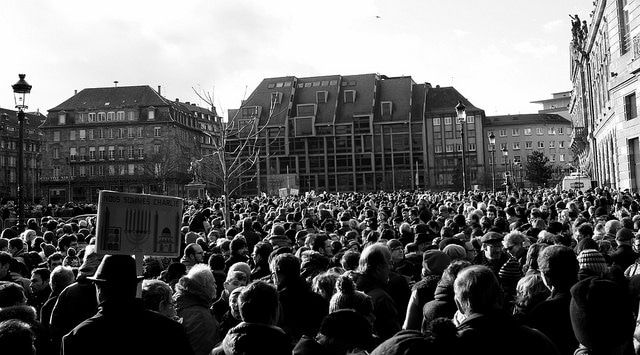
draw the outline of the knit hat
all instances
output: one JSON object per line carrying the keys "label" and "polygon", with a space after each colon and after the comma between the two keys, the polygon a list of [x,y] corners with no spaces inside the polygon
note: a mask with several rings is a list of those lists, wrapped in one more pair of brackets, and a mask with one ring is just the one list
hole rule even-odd
{"label": "knit hat", "polygon": [[585,269],[593,271],[595,274],[600,275],[607,271],[607,264],[605,259],[603,255],[600,251],[593,249],[584,249],[578,254],[577,258],[580,269]]}
{"label": "knit hat", "polygon": [[633,231],[627,228],[622,228],[617,231],[615,240],[620,241],[629,241],[633,239],[634,235]]}
{"label": "knit hat", "polygon": [[343,275],[336,280],[336,291],[332,296],[330,300],[329,309],[329,313],[342,309],[353,309],[365,316],[369,316],[373,311],[373,306],[372,299],[366,293],[356,290],[352,279],[349,276]]}
{"label": "knit hat", "polygon": [[229,274],[235,271],[240,271],[245,273],[247,277],[248,278],[245,279],[250,280],[251,272],[251,268],[247,263],[243,262],[236,262],[230,266],[228,271],[226,272]]}
{"label": "knit hat", "polygon": [[320,333],[330,338],[340,340],[341,343],[351,344],[356,347],[369,350],[373,347],[374,341],[371,322],[362,314],[352,309],[339,309],[328,314],[322,321],[319,332]]}
{"label": "knit hat", "polygon": [[44,243],[40,246],[43,251],[45,257],[47,258],[51,255],[56,252],[56,250],[55,246],[51,244]]}
{"label": "knit hat", "polygon": [[499,271],[499,277],[501,285],[508,291],[514,292],[516,287],[519,280],[524,276],[522,270],[520,263],[514,258],[510,258],[508,261],[503,264]]}
{"label": "knit hat", "polygon": [[448,255],[451,260],[455,260],[464,259],[466,258],[466,249],[463,247],[459,245],[455,244],[448,244],[443,250],[444,253]]}
{"label": "knit hat", "polygon": [[423,255],[423,261],[422,265],[425,270],[434,275],[441,275],[446,268],[449,264],[451,260],[449,256],[443,252],[439,250],[431,249],[433,250],[427,250]]}
{"label": "knit hat", "polygon": [[597,277],[590,277],[575,284],[571,289],[570,315],[574,332],[577,339],[581,344],[595,351],[612,348],[632,340],[635,326],[633,311],[626,288],[622,287],[615,282]]}
{"label": "knit hat", "polygon": [[609,215],[608,214],[606,208],[602,207],[599,207],[595,209],[594,214],[596,218]]}
{"label": "knit hat", "polygon": [[190,231],[186,233],[185,238],[185,243],[188,244],[195,243],[197,239],[200,235],[198,233],[191,231]]}
{"label": "knit hat", "polygon": [[91,276],[95,273],[97,268],[100,264],[103,258],[103,255],[99,255],[95,245],[88,245],[85,249],[84,259],[82,264],[78,270],[78,276],[84,275],[85,276]]}

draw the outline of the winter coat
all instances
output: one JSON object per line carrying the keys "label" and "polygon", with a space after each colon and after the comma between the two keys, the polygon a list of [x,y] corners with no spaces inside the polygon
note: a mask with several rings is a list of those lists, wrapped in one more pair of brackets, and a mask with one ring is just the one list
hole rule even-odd
{"label": "winter coat", "polygon": [[434,299],[426,303],[423,308],[423,325],[428,324],[437,318],[443,317],[445,318],[452,319],[457,309],[454,299],[454,292],[453,285],[444,285],[441,281],[437,286],[434,295]]}
{"label": "winter coat", "polygon": [[286,280],[278,286],[281,316],[277,325],[283,329],[290,337],[290,341],[292,345],[298,342],[302,335],[315,336],[319,330],[322,321],[327,314],[329,306],[328,301],[318,294],[312,291],[311,287],[301,278],[297,278],[290,280]]}
{"label": "winter coat", "polygon": [[567,290],[566,292],[560,292],[554,291],[550,297],[532,309],[529,315],[527,325],[539,330],[547,336],[555,345],[562,355],[572,355],[578,346],[578,342],[573,331],[570,314],[571,293]]}
{"label": "winter coat", "polygon": [[191,347],[180,324],[158,313],[144,309],[142,304],[139,300],[128,304],[107,302],[101,303],[99,312],[73,329],[70,333],[63,337],[61,354],[67,355],[84,354],[90,353],[95,355],[132,354],[193,354]]}
{"label": "winter coat", "polygon": [[374,306],[373,311],[375,318],[373,325],[374,334],[378,336],[380,343],[391,337],[401,329],[397,308],[395,303],[387,291],[384,284],[364,274],[358,274],[356,281],[356,288],[370,296]]}
{"label": "winter coat", "polygon": [[188,278],[183,277],[176,285],[176,292],[173,297],[176,301],[176,309],[178,317],[182,318],[182,325],[195,355],[207,354],[217,345],[221,338],[220,333],[219,324],[210,308],[212,304],[212,301],[202,286],[202,285]]}
{"label": "winter coat", "polygon": [[434,296],[437,285],[441,278],[441,275],[427,275],[413,286],[403,326],[403,329],[416,330],[420,330],[422,322],[423,307],[428,302],[434,299]]}
{"label": "winter coat", "polygon": [[211,355],[250,355],[259,354],[280,355],[291,354],[291,348],[289,338],[280,327],[263,324],[242,322],[235,327],[230,329],[220,345],[211,352]]}
{"label": "winter coat", "polygon": [[79,275],[76,282],[66,287],[60,294],[52,311],[50,320],[49,329],[54,346],[58,346],[62,337],[83,321],[95,315],[98,310],[98,304],[95,286],[93,283],[86,279],[86,275]]}

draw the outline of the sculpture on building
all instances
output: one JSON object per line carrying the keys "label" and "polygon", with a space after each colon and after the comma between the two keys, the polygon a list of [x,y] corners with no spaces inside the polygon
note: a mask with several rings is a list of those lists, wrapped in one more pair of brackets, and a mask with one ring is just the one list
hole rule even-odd
{"label": "sculpture on building", "polygon": [[569,16],[571,18],[572,30],[571,28],[572,34],[572,42],[574,46],[580,48],[582,43],[582,38],[583,38],[582,34],[581,23],[579,16],[577,14],[572,16],[570,13]]}
{"label": "sculpture on building", "polygon": [[190,166],[188,170],[189,173],[192,174],[193,178],[192,182],[201,182],[201,162],[200,160],[192,159]]}

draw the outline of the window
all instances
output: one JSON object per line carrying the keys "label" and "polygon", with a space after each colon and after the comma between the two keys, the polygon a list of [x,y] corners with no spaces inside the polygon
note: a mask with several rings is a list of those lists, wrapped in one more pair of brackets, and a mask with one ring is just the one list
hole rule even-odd
{"label": "window", "polygon": [[76,140],[76,132],[75,130],[71,130],[70,132],[69,130],[69,140],[73,141]]}
{"label": "window", "polygon": [[82,140],[86,140],[86,130],[82,129],[80,130],[79,131],[79,139]]}
{"label": "window", "polygon": [[86,147],[80,147],[79,152],[80,156],[80,160],[82,161],[86,161]]}
{"label": "window", "polygon": [[525,144],[525,148],[528,149],[532,149],[532,141],[526,141]]}
{"label": "window", "polygon": [[444,117],[444,124],[449,126],[451,126],[452,122],[452,118],[450,117]]}
{"label": "window", "polygon": [[282,93],[280,92],[272,92],[271,95],[271,103],[274,104],[280,104],[282,100]]}
{"label": "window", "polygon": [[53,141],[55,142],[59,142],[60,140],[60,131],[54,131],[53,134]]}
{"label": "window", "polygon": [[500,129],[499,132],[499,136],[502,137],[506,137],[507,135],[507,130],[505,129]]}
{"label": "window", "polygon": [[392,102],[390,101],[385,101],[381,102],[381,115],[384,117],[391,117],[392,111]]}
{"label": "window", "polygon": [[88,113],[88,122],[96,122],[96,114],[94,113]]}
{"label": "window", "polygon": [[95,151],[95,147],[89,147],[89,159],[91,160],[95,160],[96,156]]}
{"label": "window", "polygon": [[241,110],[241,118],[244,119],[252,119],[258,117],[258,113],[259,111],[258,106],[252,106],[248,107],[243,107]]}
{"label": "window", "polygon": [[631,44],[630,36],[629,17],[628,4],[628,0],[617,0],[617,4],[619,36],[621,56],[629,51]]}
{"label": "window", "polygon": [[556,160],[556,155],[554,154],[550,154],[550,159],[549,157],[550,162],[555,162]]}
{"label": "window", "polygon": [[626,120],[630,120],[636,118],[637,116],[637,109],[636,96],[635,92],[631,94],[624,97],[625,104],[625,116]]}
{"label": "window", "polygon": [[513,142],[512,145],[512,149],[515,150],[519,150],[520,148],[520,142]]}
{"label": "window", "polygon": [[345,90],[344,93],[344,102],[347,103],[354,103],[356,99],[356,91],[354,90]]}
{"label": "window", "polygon": [[104,134],[105,130],[103,129],[98,129],[98,138],[100,139],[104,139]]}
{"label": "window", "polygon": [[115,147],[113,146],[109,146],[108,149],[108,159],[111,160],[115,160]]}
{"label": "window", "polygon": [[144,147],[139,147],[138,150],[138,159],[144,159]]}
{"label": "window", "polygon": [[475,117],[474,115],[470,115],[468,116],[467,117],[466,123],[467,122],[469,124],[474,124],[475,122]]}
{"label": "window", "polygon": [[104,176],[105,174],[105,166],[103,165],[98,165],[98,175],[100,176]]}
{"label": "window", "polygon": [[456,144],[456,151],[458,152],[462,152],[462,145],[460,144]]}
{"label": "window", "polygon": [[95,131],[96,130],[92,129],[88,131],[89,135],[88,139],[90,140],[94,140],[94,135]]}
{"label": "window", "polygon": [[555,141],[549,141],[549,148],[555,148]]}
{"label": "window", "polygon": [[559,157],[559,161],[564,162],[565,160],[565,154],[560,154]]}
{"label": "window", "polygon": [[135,128],[133,127],[128,127],[128,138],[134,138],[135,136]]}
{"label": "window", "polygon": [[79,174],[81,177],[85,177],[86,175],[86,167],[82,165],[79,168]]}
{"label": "window", "polygon": [[551,135],[555,135],[556,133],[555,127],[548,127],[548,134]]}
{"label": "window", "polygon": [[440,117],[434,117],[433,120],[433,126],[440,126],[441,122],[441,121]]}
{"label": "window", "polygon": [[446,152],[453,152],[454,148],[454,145],[452,144],[447,144],[446,147]]}
{"label": "window", "polygon": [[155,109],[154,107],[150,107],[148,110],[148,120],[154,120],[155,118]]}
{"label": "window", "polygon": [[128,113],[127,111],[127,120],[130,121],[134,121],[135,119],[135,115],[133,111],[129,111]]}
{"label": "window", "polygon": [[539,127],[536,129],[537,135],[541,135],[544,134],[543,128],[541,127]]}
{"label": "window", "polygon": [[107,115],[107,121],[114,121],[115,119],[115,112],[108,112]]}
{"label": "window", "polygon": [[99,112],[97,116],[97,120],[100,122],[102,122],[106,121],[106,113],[102,112]]}
{"label": "window", "polygon": [[143,127],[138,127],[137,130],[137,136],[138,138],[142,138],[143,136],[143,131],[144,133]]}
{"label": "window", "polygon": [[105,148],[106,147],[102,146],[100,148],[99,146],[98,159],[101,160],[105,160]]}
{"label": "window", "polygon": [[133,159],[134,157],[134,148],[135,147],[131,146],[129,147],[128,148],[128,159]]}
{"label": "window", "polygon": [[564,134],[564,129],[563,127],[559,127],[558,130],[558,134],[560,135]]}
{"label": "window", "polygon": [[316,91],[316,102],[317,104],[326,103],[328,98],[328,91]]}
{"label": "window", "polygon": [[55,159],[59,159],[60,157],[60,149],[58,148],[53,148],[53,158]]}
{"label": "window", "polygon": [[524,131],[524,135],[529,136],[532,134],[532,129],[530,128],[525,128]]}
{"label": "window", "polygon": [[442,146],[440,145],[436,145],[435,148],[435,153],[442,153]]}
{"label": "window", "polygon": [[295,129],[295,135],[298,136],[308,136],[313,134],[313,118],[311,117],[298,117],[294,119]]}
{"label": "window", "polygon": [[370,117],[367,116],[363,117],[354,117],[354,133],[358,134],[362,134],[363,133],[367,134],[371,133],[371,122]]}
{"label": "window", "polygon": [[161,137],[161,127],[154,127],[154,137]]}
{"label": "window", "polygon": [[134,175],[135,173],[135,165],[133,164],[129,164],[127,165],[128,175]]}
{"label": "window", "polygon": [[64,112],[62,112],[58,114],[58,118],[59,120],[58,124],[61,125],[65,125],[66,123],[66,113]]}
{"label": "window", "polygon": [[118,159],[124,159],[125,157],[125,150],[123,146],[119,146],[118,149]]}
{"label": "window", "polygon": [[76,161],[77,157],[77,148],[75,147],[70,147],[69,153],[71,162],[72,161]]}
{"label": "window", "polygon": [[118,128],[118,133],[117,135],[119,139],[127,137],[126,136],[126,129],[124,128]]}
{"label": "window", "polygon": [[520,131],[519,128],[513,128],[512,131],[512,136],[518,136],[520,135]]}
{"label": "window", "polygon": [[124,121],[125,119],[125,112],[123,111],[118,111],[117,114],[117,120],[120,121]]}
{"label": "window", "polygon": [[507,149],[507,143],[500,143],[500,151],[503,151]]}
{"label": "window", "polygon": [[155,144],[153,147],[153,152],[154,154],[158,154],[160,151],[160,146],[159,144]]}
{"label": "window", "polygon": [[53,169],[53,177],[55,177],[57,178],[61,176],[61,167],[59,166],[54,166]]}
{"label": "window", "polygon": [[297,105],[297,117],[315,116],[316,112],[316,105],[314,104],[304,104],[302,105]]}
{"label": "window", "polygon": [[560,149],[564,148],[564,141],[559,141],[558,144],[558,148],[562,148]]}
{"label": "window", "polygon": [[537,144],[537,148],[544,148],[544,142],[542,141],[538,141]]}
{"label": "window", "polygon": [[109,139],[113,139],[114,137],[114,129],[112,128],[111,127],[108,131],[108,137]]}
{"label": "window", "polygon": [[469,152],[476,151],[476,144],[474,143],[469,143],[468,145],[469,149],[467,150],[471,151]]}

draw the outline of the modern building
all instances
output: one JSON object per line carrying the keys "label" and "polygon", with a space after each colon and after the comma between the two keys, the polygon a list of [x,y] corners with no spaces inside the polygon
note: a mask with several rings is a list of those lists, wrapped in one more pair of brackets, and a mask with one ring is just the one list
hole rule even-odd
{"label": "modern building", "polygon": [[538,113],[546,113],[557,114],[563,117],[568,120],[571,120],[569,110],[570,105],[571,101],[571,90],[556,93],[552,93],[552,98],[545,99],[533,101],[530,103],[542,104],[543,108],[540,110],[538,110]]}
{"label": "modern building", "polygon": [[[17,191],[18,181],[17,172],[19,128],[17,111],[0,108],[0,204],[10,200],[17,200]],[[41,152],[42,144],[42,133],[38,128],[45,118],[45,116],[36,111],[35,113],[26,113],[25,118],[23,135],[24,159],[24,171],[23,194],[25,202],[37,203],[42,195],[39,182],[42,170],[42,156]]]}
{"label": "modern building", "polygon": [[533,114],[527,114],[492,116],[487,116],[483,124],[483,135],[488,138],[492,133],[495,138],[495,146],[486,141],[485,155],[486,159],[484,164],[487,168],[487,175],[485,175],[485,186],[492,186],[495,173],[496,186],[501,185],[504,181],[507,170],[513,177],[513,182],[518,186],[530,187],[525,172],[525,168],[528,158],[533,151],[540,151],[547,157],[554,168],[554,176],[551,185],[557,183],[571,168],[570,164],[573,160],[573,154],[570,148],[572,130],[570,121],[557,114],[537,113]]}
{"label": "modern building", "polygon": [[571,59],[570,76],[573,86],[570,110],[574,131],[572,146],[578,156],[581,170],[587,172],[600,186],[637,191],[640,181],[640,119],[638,119],[637,100],[638,83],[637,76],[640,71],[640,11],[640,1],[632,0],[622,0],[612,1],[596,0],[589,20],[580,27],[574,22],[570,47]]}
{"label": "modern building", "polygon": [[161,87],[157,91],[148,86],[89,88],[82,90],[49,111],[46,120],[40,127],[44,135],[42,184],[48,203],[72,201],[96,202],[100,190],[185,196],[184,186],[193,179],[188,172],[191,161],[200,157],[203,149],[211,139],[210,129],[221,121],[214,111],[198,107],[188,102],[172,101],[161,96]]}
{"label": "modern building", "polygon": [[[300,78],[292,76],[264,79],[238,110],[229,110],[230,124],[255,119],[262,134],[257,144],[265,149],[257,165],[246,174],[245,181],[250,180],[240,194],[252,194],[260,191],[276,193],[279,188],[291,187],[291,182],[302,191],[365,191],[413,189],[458,189],[462,188],[461,179],[462,146],[459,126],[456,122],[456,106],[459,100],[466,106],[467,121],[465,125],[468,186],[477,185],[482,171],[483,151],[477,149],[477,145],[484,145],[481,124],[485,111],[475,107],[454,88],[433,87],[428,83],[417,83],[410,77],[389,77],[379,74],[347,75],[336,75]],[[231,146],[238,146],[239,137]]]}

